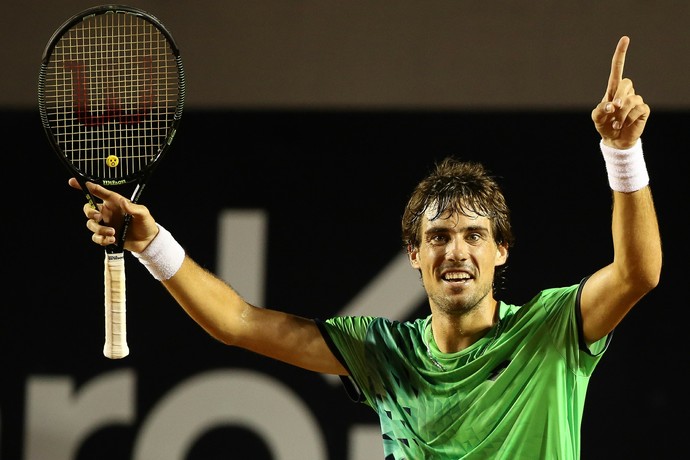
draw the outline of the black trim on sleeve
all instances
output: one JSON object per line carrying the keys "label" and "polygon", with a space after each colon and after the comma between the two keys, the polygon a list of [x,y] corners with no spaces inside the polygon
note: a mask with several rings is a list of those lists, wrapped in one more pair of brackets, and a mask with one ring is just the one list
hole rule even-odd
{"label": "black trim on sleeve", "polygon": [[[576,318],[578,331],[579,347],[581,350],[591,356],[594,356],[587,344],[584,337],[582,320],[581,305],[581,296],[582,290],[586,282],[590,276],[587,276],[581,281],[578,289],[575,307]],[[607,348],[611,340],[614,331],[611,331],[607,336],[605,348]]]}
{"label": "black trim on sleeve", "polygon": [[348,375],[343,376],[339,376],[344,387],[349,397],[353,402],[357,402],[359,403],[364,402],[365,398],[362,392],[357,384],[351,376],[352,373],[349,368],[339,349],[337,347],[328,333],[321,319],[313,319],[316,325],[320,331],[328,347],[342,365],[344,366],[348,373]]}

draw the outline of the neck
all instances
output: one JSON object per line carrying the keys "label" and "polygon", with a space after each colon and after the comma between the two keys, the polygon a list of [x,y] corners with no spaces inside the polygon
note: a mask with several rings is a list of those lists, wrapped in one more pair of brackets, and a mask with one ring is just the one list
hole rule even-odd
{"label": "neck", "polygon": [[494,300],[490,307],[475,311],[468,312],[461,315],[454,315],[443,312],[433,312],[431,319],[431,328],[435,343],[441,352],[446,353],[451,353],[460,351],[470,346],[483,337],[496,325],[500,322],[498,302]]}

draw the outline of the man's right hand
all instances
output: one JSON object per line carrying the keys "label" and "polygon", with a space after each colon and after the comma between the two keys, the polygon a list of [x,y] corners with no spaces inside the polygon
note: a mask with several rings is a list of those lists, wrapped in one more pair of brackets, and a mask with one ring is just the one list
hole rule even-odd
{"label": "man's right hand", "polygon": [[[132,203],[129,199],[113,191],[92,182],[87,182],[86,185],[90,194],[103,201],[95,209],[87,202],[83,208],[87,221],[86,226],[92,233],[91,241],[102,246],[107,246],[116,243],[118,233],[121,229],[125,214],[131,215],[131,217],[124,244],[124,249],[135,252],[142,252],[155,237],[159,231],[155,221],[146,206]],[[74,178],[69,178],[69,185],[75,189],[82,190],[78,181]]]}

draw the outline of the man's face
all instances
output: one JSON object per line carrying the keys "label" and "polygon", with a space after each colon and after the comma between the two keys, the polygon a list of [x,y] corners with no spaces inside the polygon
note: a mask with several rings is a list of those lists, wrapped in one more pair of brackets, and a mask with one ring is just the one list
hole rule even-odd
{"label": "man's face", "polygon": [[503,265],[507,259],[508,252],[506,247],[497,245],[494,241],[490,219],[473,214],[467,215],[459,213],[442,216],[432,221],[433,209],[426,213],[422,220],[421,229],[421,242],[419,248],[412,248],[409,254],[412,267],[420,270],[423,284],[428,295],[432,312],[438,311],[453,314],[461,314],[472,310],[482,305],[490,305],[493,300],[492,285],[496,265]]}

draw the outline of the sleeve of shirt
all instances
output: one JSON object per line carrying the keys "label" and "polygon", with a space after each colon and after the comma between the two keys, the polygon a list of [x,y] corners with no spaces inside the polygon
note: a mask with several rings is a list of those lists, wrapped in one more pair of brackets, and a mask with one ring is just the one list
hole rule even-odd
{"label": "sleeve of shirt", "polygon": [[569,367],[578,374],[583,375],[591,375],[591,374],[607,348],[611,338],[611,334],[588,346],[584,342],[582,331],[582,321],[580,307],[580,294],[587,279],[583,279],[581,283],[567,288],[549,289],[542,292],[541,299],[542,304],[547,310],[547,321],[550,325],[552,339],[556,348],[562,350]]}
{"label": "sleeve of shirt", "polygon": [[356,376],[361,374],[362,370],[366,368],[366,349],[365,342],[369,325],[374,321],[375,317],[349,316],[341,316],[324,320],[316,320],[317,325],[332,352],[348,371],[349,376],[341,376],[341,380],[350,398],[356,402],[364,402],[370,404],[362,388],[357,382]]}

